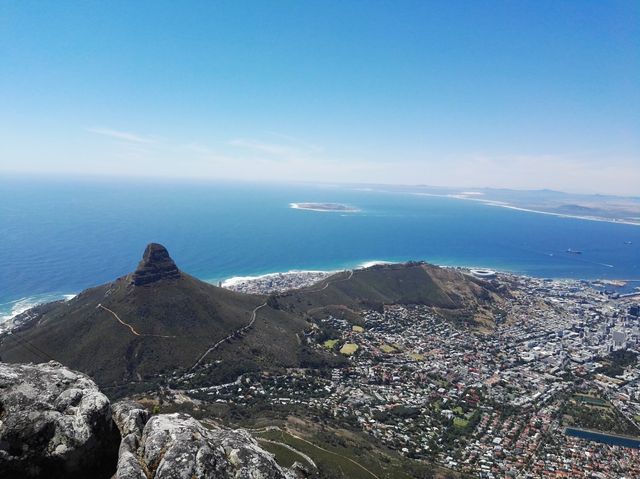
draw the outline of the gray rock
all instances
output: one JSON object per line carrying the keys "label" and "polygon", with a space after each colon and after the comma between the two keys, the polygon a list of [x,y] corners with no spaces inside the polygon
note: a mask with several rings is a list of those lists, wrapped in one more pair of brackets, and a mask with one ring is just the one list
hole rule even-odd
{"label": "gray rock", "polygon": [[137,451],[139,446],[139,441],[135,434],[129,434],[123,438],[120,446],[117,467],[117,471],[114,477],[116,479],[147,479],[147,474],[143,465],[137,455]]}
{"label": "gray rock", "polygon": [[0,363],[0,478],[49,477],[109,477],[115,467],[116,455],[120,438],[112,419],[109,400],[87,376],[70,370],[55,362],[40,364],[12,364]]}
{"label": "gray rock", "polygon": [[248,432],[241,430],[209,429],[187,414],[167,414],[149,417],[149,413],[138,403],[127,400],[111,405],[92,380],[83,374],[72,371],[55,362],[40,364],[0,364],[0,479],[31,478],[156,479],[293,479],[297,474],[279,466],[272,455],[262,449]]}
{"label": "gray rock", "polygon": [[311,476],[313,472],[308,466],[301,462],[296,461],[289,467],[296,475],[296,477],[302,478],[306,478]]}
{"label": "gray rock", "polygon": [[263,450],[249,433],[245,430],[230,430],[218,429],[211,432],[213,440],[218,442],[224,450],[227,459],[231,466],[227,472],[227,477],[232,478],[245,479],[270,478],[291,478],[296,477],[291,472],[277,465],[273,455]]}
{"label": "gray rock", "polygon": [[296,477],[293,473],[280,467],[275,461],[272,455],[260,448],[257,443],[246,431],[217,429],[213,430],[206,429],[197,420],[185,414],[165,414],[152,417],[145,426],[137,449],[134,453],[136,435],[132,433],[124,439],[129,442],[121,446],[116,478],[121,479],[188,479],[195,477],[202,479],[224,478],[231,479],[290,479]]}
{"label": "gray rock", "polygon": [[112,412],[113,418],[123,438],[131,434],[137,435],[138,439],[142,436],[143,430],[150,416],[149,412],[140,403],[130,400],[123,400],[112,405]]}
{"label": "gray rock", "polygon": [[140,404],[134,401],[128,400],[123,400],[112,405],[112,412],[114,420],[122,436],[122,440],[120,445],[117,468],[115,478],[140,479],[147,479],[147,474],[141,462],[137,457],[137,453],[144,428],[150,416],[149,412]]}

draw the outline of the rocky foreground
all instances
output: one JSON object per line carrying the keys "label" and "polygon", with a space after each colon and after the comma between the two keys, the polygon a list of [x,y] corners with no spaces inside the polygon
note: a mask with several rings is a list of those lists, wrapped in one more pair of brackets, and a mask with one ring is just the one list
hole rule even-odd
{"label": "rocky foreground", "polygon": [[207,429],[198,421],[186,414],[164,414],[151,416],[139,403],[123,401],[111,405],[108,399],[87,376],[68,369],[58,363],[50,362],[41,364],[0,364],[0,477],[7,479],[20,478],[53,478],[180,479],[184,478],[289,479],[301,477],[302,472],[281,468],[270,453],[264,451],[245,430]]}

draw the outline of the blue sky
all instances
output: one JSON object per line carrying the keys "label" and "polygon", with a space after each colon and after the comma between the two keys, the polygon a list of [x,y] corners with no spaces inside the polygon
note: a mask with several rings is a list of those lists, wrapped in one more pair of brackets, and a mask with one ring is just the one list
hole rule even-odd
{"label": "blue sky", "polygon": [[640,2],[570,1],[273,1],[251,2],[55,2],[3,1],[0,5],[0,172],[300,180],[562,189],[567,191],[640,194]]}

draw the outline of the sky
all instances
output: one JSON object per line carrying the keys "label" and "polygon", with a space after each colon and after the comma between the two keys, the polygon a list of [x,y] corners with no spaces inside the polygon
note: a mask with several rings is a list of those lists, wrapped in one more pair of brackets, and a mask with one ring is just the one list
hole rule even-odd
{"label": "sky", "polygon": [[640,1],[627,1],[381,1],[208,1],[44,2],[7,0],[0,2],[0,174],[88,175],[411,184],[470,187],[549,188],[572,192],[640,195]]}

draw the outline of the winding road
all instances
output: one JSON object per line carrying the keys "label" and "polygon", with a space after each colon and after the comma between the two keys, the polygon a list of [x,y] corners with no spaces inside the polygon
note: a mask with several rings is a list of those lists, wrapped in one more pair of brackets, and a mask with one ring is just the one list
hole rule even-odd
{"label": "winding road", "polygon": [[289,429],[285,428],[286,432],[291,436],[305,443],[325,452],[344,459],[349,461],[369,474],[375,479],[379,479],[381,478],[358,462],[348,457],[335,452],[329,450],[311,442],[297,435],[292,433]]}
{"label": "winding road", "polygon": [[329,285],[339,282],[346,281],[350,280],[353,276],[354,272],[353,270],[349,270],[349,274],[348,277],[334,280],[333,281],[329,280],[327,280],[323,287],[318,289],[312,289],[300,290],[303,292],[308,293],[319,292],[324,290],[328,288]]}
{"label": "winding road", "polygon": [[[272,430],[288,434],[292,437],[305,443],[324,452],[341,458],[349,461],[369,474],[376,479],[381,479],[379,476],[358,462],[348,457],[327,449],[311,442],[304,438],[294,433],[286,426],[282,427],[278,426],[268,426],[258,429],[248,429],[257,440],[276,444],[284,446],[288,446],[287,444],[275,441],[265,439],[254,435],[257,433],[266,432]],[[307,459],[316,467],[317,467],[310,457],[298,450],[290,446],[289,448]]]}
{"label": "winding road", "polygon": [[277,445],[285,448],[291,451],[301,457],[305,460],[316,469],[318,468],[315,462],[308,455],[283,442],[275,441],[259,437],[254,438],[260,442],[262,442]]}
{"label": "winding road", "polygon": [[258,306],[252,311],[252,315],[250,320],[248,324],[243,327],[236,330],[224,338],[220,340],[211,346],[194,364],[190,369],[191,371],[196,368],[205,357],[210,353],[216,349],[223,343],[237,334],[243,333],[253,326],[256,319],[257,313],[259,310],[267,305],[267,302],[265,302]]}
{"label": "winding road", "polygon": [[[202,361],[212,352],[216,350],[220,345],[236,336],[245,332],[253,326],[256,320],[258,311],[267,305],[266,301],[252,310],[250,321],[244,326],[234,331],[225,337],[221,339],[209,347],[187,371],[192,371],[199,366]],[[139,337],[156,337],[169,339],[179,337],[174,335],[165,335],[147,334],[137,331],[134,326],[122,320],[116,312],[104,306],[101,303],[96,306],[96,309],[103,309],[109,313],[122,325],[129,329],[132,334]],[[330,285],[338,282],[347,281],[353,277],[354,271],[349,269],[347,277],[334,280],[327,280],[321,288],[303,291],[307,293],[319,292],[327,289]]]}

